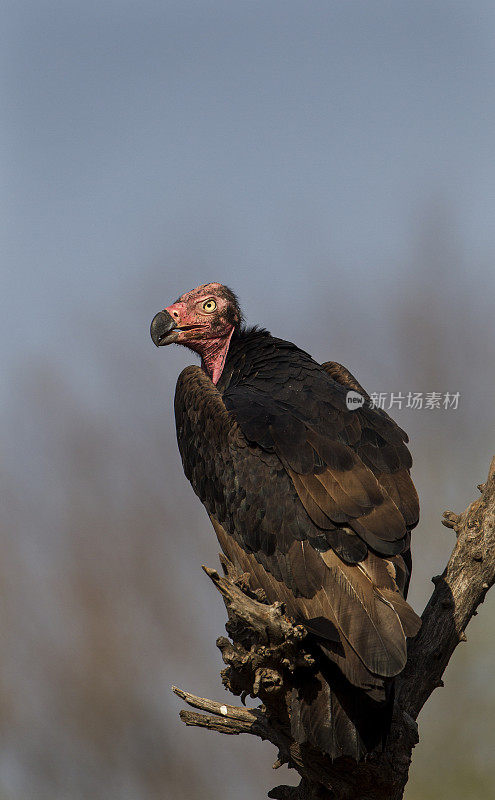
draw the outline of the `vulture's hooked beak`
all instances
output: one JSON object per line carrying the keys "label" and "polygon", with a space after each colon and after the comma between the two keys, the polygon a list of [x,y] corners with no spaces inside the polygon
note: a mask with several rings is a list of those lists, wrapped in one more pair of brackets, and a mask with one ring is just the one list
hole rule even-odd
{"label": "vulture's hooked beak", "polygon": [[180,333],[176,322],[166,310],[158,312],[151,322],[150,331],[152,340],[157,347],[167,345],[176,341]]}

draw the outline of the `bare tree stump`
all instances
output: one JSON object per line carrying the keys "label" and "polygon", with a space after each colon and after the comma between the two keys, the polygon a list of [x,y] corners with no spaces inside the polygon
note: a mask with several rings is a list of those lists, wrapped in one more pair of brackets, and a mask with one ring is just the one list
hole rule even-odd
{"label": "bare tree stump", "polygon": [[206,714],[182,709],[180,716],[184,723],[230,735],[251,734],[270,741],[279,750],[274,769],[285,763],[301,775],[298,787],[277,786],[268,795],[279,800],[401,800],[407,782],[413,749],[418,741],[417,716],[435,688],[443,685],[442,675],[457,645],[466,639],[465,629],[495,580],[495,457],[485,484],[479,486],[482,495],[461,514],[444,512],[443,524],[457,532],[457,541],[444,572],[432,579],[435,588],[422,616],[422,627],[415,639],[409,642],[407,666],[396,679],[396,694],[390,734],[383,752],[373,754],[358,764],[350,758],[332,759],[309,745],[300,745],[291,737],[289,712],[291,691],[301,681],[312,681],[317,666],[305,628],[286,617],[282,603],[267,605],[261,593],[249,589],[249,576],[237,574],[233,566],[224,556],[220,556],[225,575],[204,567],[205,571],[222,595],[228,612],[227,632],[231,638],[221,637],[216,641],[226,666],[222,673],[223,685],[244,702],[246,696],[260,698],[261,706],[253,709],[214,702],[173,687],[174,692],[188,704]]}

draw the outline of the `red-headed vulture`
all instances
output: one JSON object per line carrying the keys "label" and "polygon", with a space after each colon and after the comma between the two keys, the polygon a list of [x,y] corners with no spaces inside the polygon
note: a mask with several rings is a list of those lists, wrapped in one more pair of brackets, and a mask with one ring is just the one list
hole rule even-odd
{"label": "red-headed vulture", "polygon": [[[407,662],[406,638],[416,635],[421,621],[405,600],[410,574],[410,531],[418,522],[418,497],[410,477],[411,457],[406,445],[407,436],[383,410],[373,408],[365,391],[347,369],[334,362],[320,364],[293,343],[273,337],[266,329],[245,327],[235,293],[219,283],[208,283],[188,292],[155,316],[150,329],[155,345],[182,344],[199,354],[202,366],[186,366],[178,380],[175,397],[177,439],[185,473],[209,515],[223,551],[241,573],[249,573],[252,589],[262,588],[269,602],[282,601],[289,615],[308,629],[321,655],[319,692],[293,692],[291,711],[292,734],[301,743],[308,741],[334,758],[345,755],[359,759],[382,742],[389,722],[393,680]],[[351,389],[365,398],[361,406],[348,409],[345,398]]]}

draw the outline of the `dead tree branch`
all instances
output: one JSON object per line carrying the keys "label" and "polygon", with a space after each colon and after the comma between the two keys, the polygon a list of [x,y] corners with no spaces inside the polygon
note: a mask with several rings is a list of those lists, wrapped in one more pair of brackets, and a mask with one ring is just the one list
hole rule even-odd
{"label": "dead tree branch", "polygon": [[249,575],[238,575],[228,560],[221,556],[225,577],[214,570],[203,568],[222,595],[228,612],[227,631],[232,641],[223,636],[216,640],[226,666],[222,673],[223,685],[244,702],[245,696],[258,697],[262,705],[252,709],[214,702],[173,687],[174,692],[189,705],[208,714],[181,710],[180,716],[184,723],[231,735],[246,733],[268,740],[278,748],[278,756],[274,768],[286,763],[300,774],[301,781],[298,787],[278,786],[268,796],[283,800],[401,800],[407,782],[413,748],[418,740],[416,718],[435,688],[443,685],[442,675],[457,645],[466,639],[465,629],[495,580],[495,457],[485,484],[478,486],[482,494],[460,516],[446,511],[442,523],[457,533],[457,541],[444,572],[432,579],[436,587],[422,615],[422,627],[416,638],[410,642],[407,665],[396,681],[396,696],[391,730],[385,750],[358,764],[347,758],[331,760],[324,754],[307,745],[300,746],[290,736],[289,697],[298,680],[311,680],[317,665],[305,628],[285,616],[282,603],[267,605],[261,592],[249,589]]}

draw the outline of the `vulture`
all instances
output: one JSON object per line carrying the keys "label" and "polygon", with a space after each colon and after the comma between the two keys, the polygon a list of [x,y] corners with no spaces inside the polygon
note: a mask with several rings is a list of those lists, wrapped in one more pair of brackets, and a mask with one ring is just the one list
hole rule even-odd
{"label": "vulture", "polygon": [[[411,569],[410,532],[418,522],[418,497],[410,476],[411,460],[405,432],[383,410],[373,406],[366,391],[346,368],[335,362],[317,363],[309,354],[290,342],[275,337],[261,327],[245,327],[237,298],[229,288],[215,281],[188,292],[156,315],[151,324],[151,339],[159,347],[174,343],[184,345],[201,357],[201,365],[187,366],[179,376],[175,396],[177,440],[185,474],[207,511],[223,551],[241,573],[249,573],[251,589],[262,589],[268,602],[282,601],[289,616],[305,626],[319,654],[317,679],[310,689],[293,690],[290,711],[291,732],[296,741],[313,745],[334,759],[345,755],[358,761],[383,744],[390,724],[394,677],[404,668],[407,656],[406,639],[417,634],[421,621],[406,601]],[[364,403],[347,408],[348,391],[361,394]]]}

